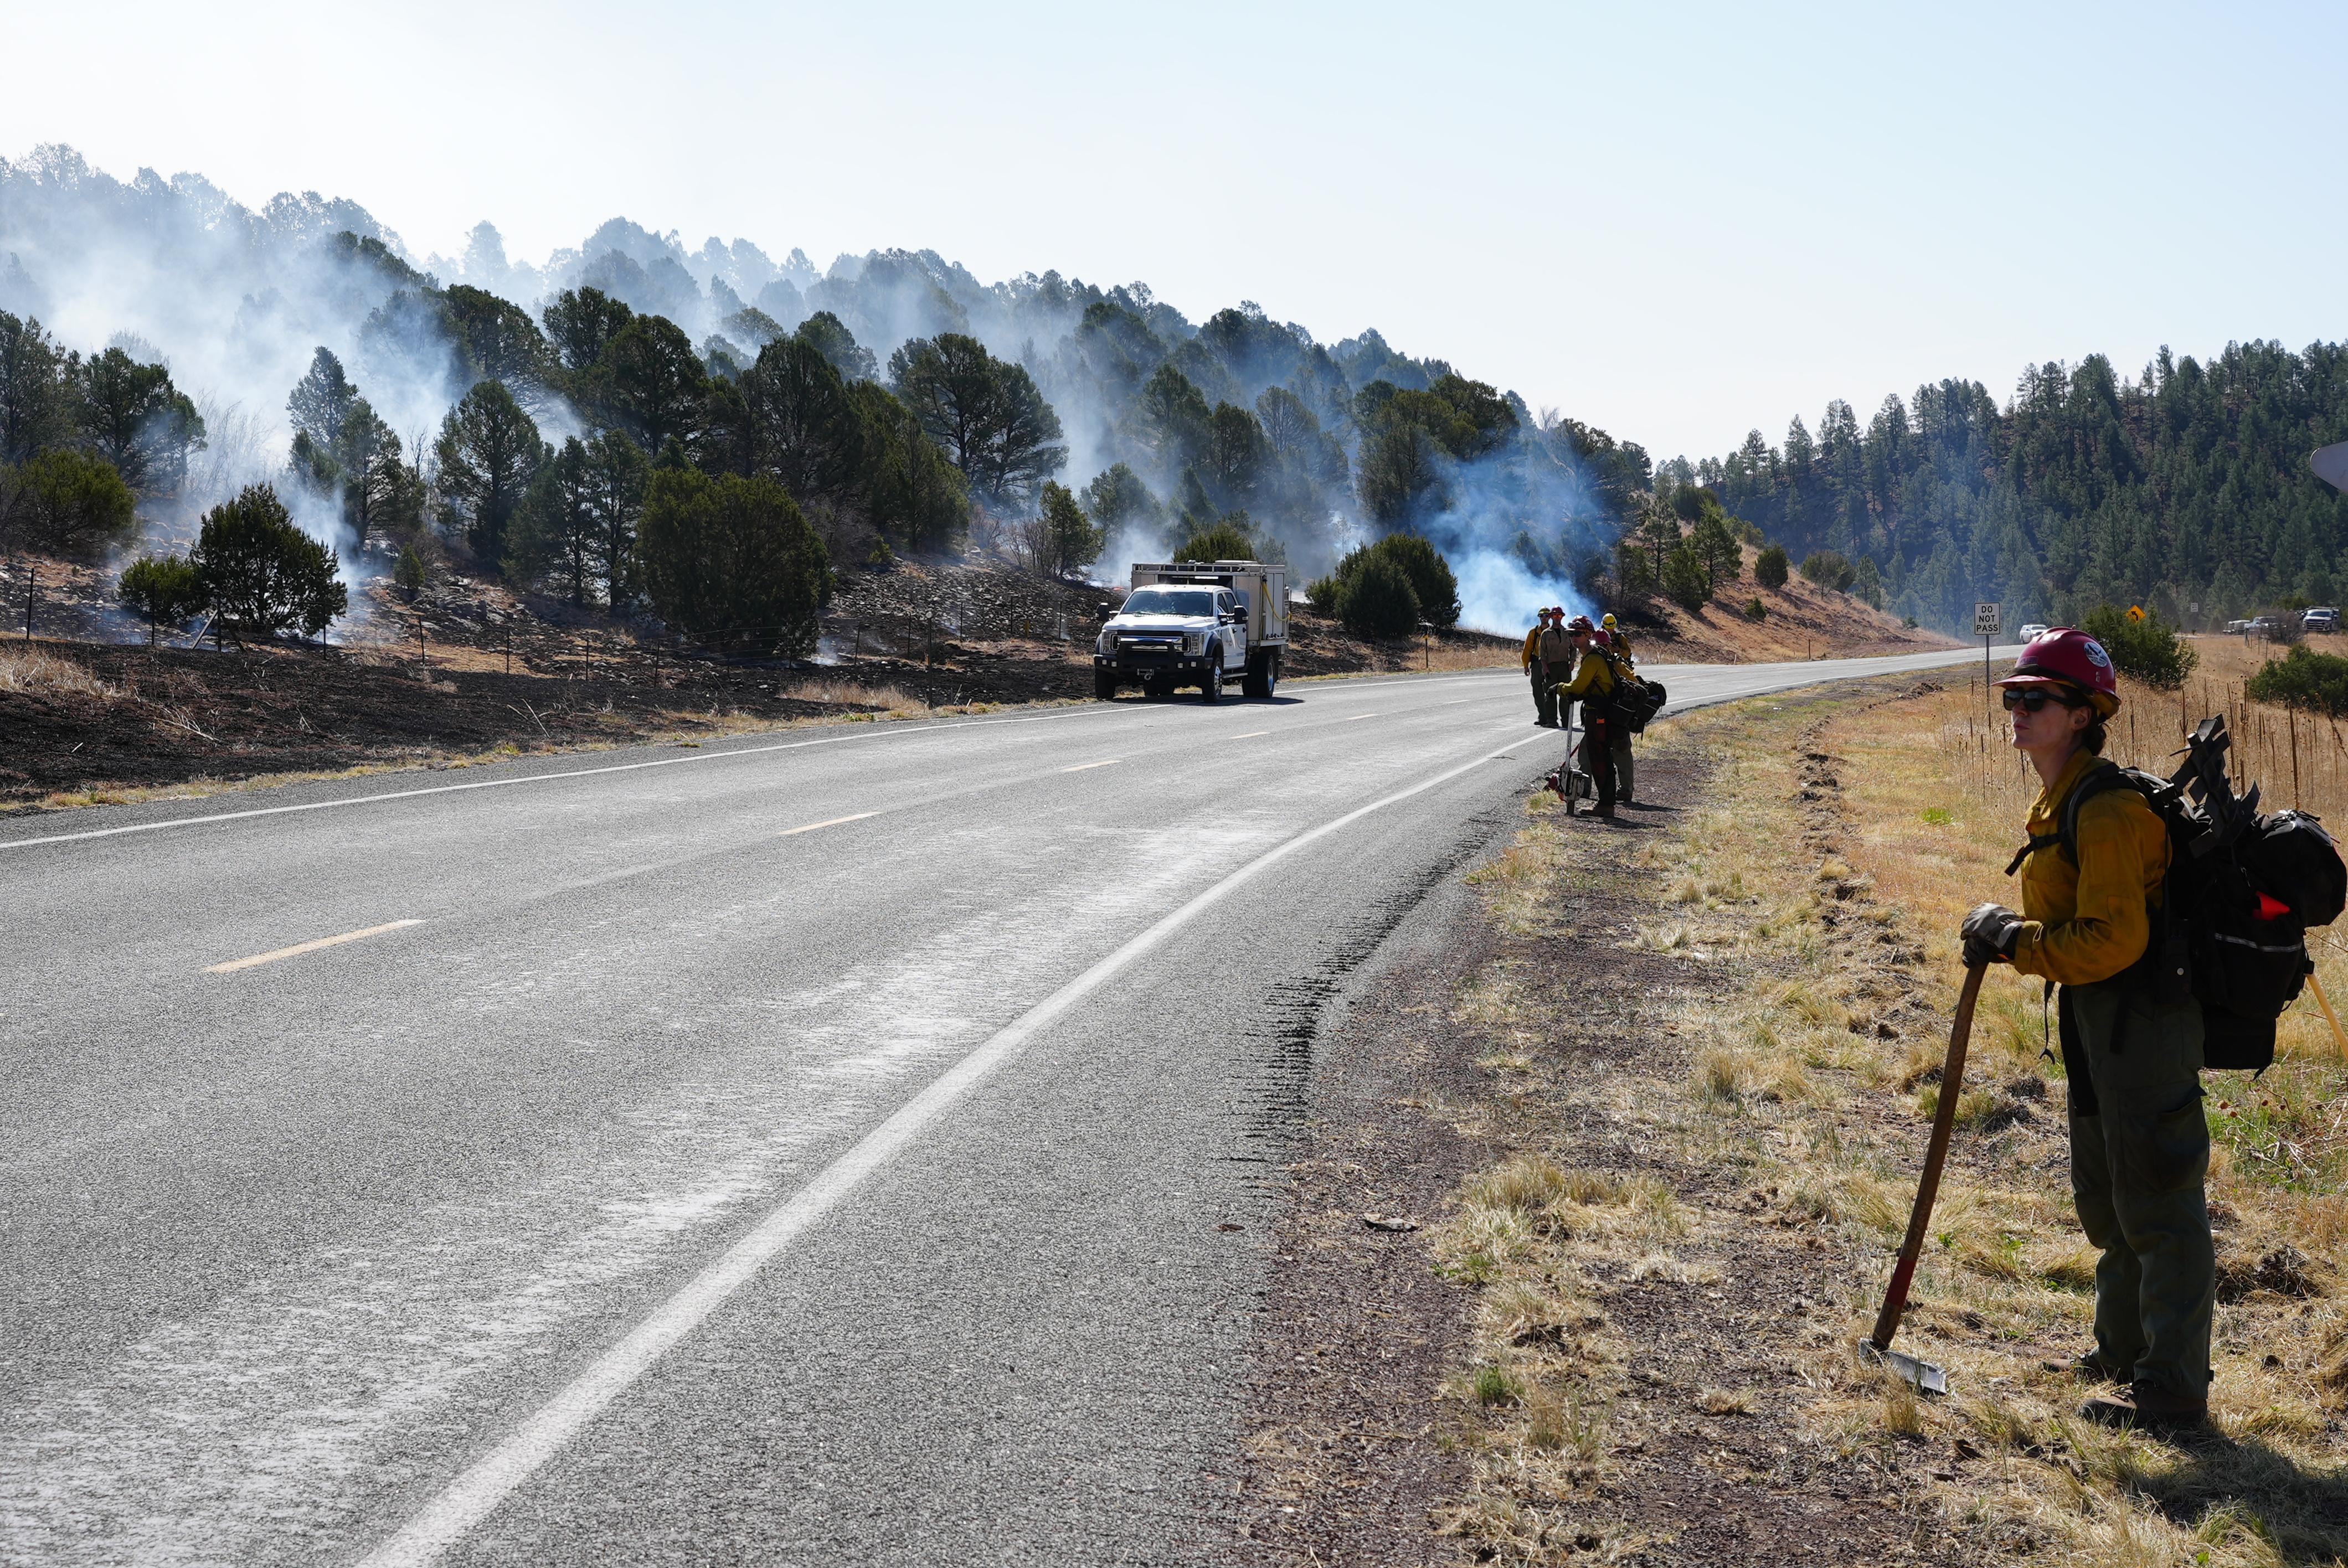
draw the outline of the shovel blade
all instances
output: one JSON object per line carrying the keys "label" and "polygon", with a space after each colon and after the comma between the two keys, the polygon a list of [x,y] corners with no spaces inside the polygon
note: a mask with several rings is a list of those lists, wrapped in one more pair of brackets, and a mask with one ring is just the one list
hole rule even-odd
{"label": "shovel blade", "polygon": [[1859,1347],[1862,1357],[1871,1364],[1886,1367],[1923,1392],[1945,1396],[1950,1392],[1944,1368],[1890,1349],[1878,1347],[1869,1340],[1861,1340]]}

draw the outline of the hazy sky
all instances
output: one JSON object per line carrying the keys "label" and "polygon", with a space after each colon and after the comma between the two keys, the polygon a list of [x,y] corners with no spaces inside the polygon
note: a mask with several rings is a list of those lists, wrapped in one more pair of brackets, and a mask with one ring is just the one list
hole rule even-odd
{"label": "hazy sky", "polygon": [[1049,268],[1102,284],[1140,279],[1197,319],[1244,298],[1330,342],[1365,328],[1667,454],[1723,452],[1757,425],[1771,440],[1838,395],[1868,413],[1927,377],[1973,376],[2005,398],[2024,362],[2106,351],[2131,374],[2162,343],[2201,354],[2254,336],[2298,345],[2348,332],[2348,6],[1627,6],[842,5],[819,8],[718,4],[82,5],[0,0],[0,32],[18,63],[0,97],[0,155],[64,140],[111,173],[200,171],[252,207],[285,189],[358,200],[421,253],[453,253],[485,216],[530,261],[619,214],[685,238],[747,236],[776,255],[931,246],[988,280]]}

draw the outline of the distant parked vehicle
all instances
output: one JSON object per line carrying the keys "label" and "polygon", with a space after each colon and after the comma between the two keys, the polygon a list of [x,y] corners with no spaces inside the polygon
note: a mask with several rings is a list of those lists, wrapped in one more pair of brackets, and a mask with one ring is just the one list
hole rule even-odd
{"label": "distant parked vehicle", "polygon": [[1207,703],[1220,701],[1227,677],[1238,681],[1249,698],[1271,698],[1279,678],[1287,640],[1287,566],[1227,559],[1213,562],[1135,563],[1131,573],[1132,590],[1120,610],[1107,620],[1097,639],[1094,661],[1097,698],[1109,701],[1123,684],[1139,684],[1151,697],[1165,697],[1179,685],[1195,685]]}
{"label": "distant parked vehicle", "polygon": [[2253,622],[2248,620],[2238,619],[2230,620],[2226,624],[2225,630],[2228,635],[2246,635],[2252,630]]}
{"label": "distant parked vehicle", "polygon": [[2335,633],[2339,629],[2340,611],[2334,607],[2313,607],[2305,611],[2302,617],[2302,626],[2307,632]]}
{"label": "distant parked vehicle", "polygon": [[2017,640],[2026,643],[2044,635],[2050,629],[2045,623],[2027,622],[2019,627],[2016,633]]}

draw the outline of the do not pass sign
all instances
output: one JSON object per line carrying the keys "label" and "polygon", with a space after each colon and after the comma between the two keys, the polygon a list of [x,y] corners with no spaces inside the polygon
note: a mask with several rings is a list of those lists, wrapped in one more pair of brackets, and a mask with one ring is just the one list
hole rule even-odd
{"label": "do not pass sign", "polygon": [[1975,604],[1973,632],[1975,636],[1993,637],[1999,635],[2002,630],[2002,606],[1999,602],[1980,601]]}

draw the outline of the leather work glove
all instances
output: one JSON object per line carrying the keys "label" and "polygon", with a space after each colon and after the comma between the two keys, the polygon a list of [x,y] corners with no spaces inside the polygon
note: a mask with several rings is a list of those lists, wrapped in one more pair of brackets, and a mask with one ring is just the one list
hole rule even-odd
{"label": "leather work glove", "polygon": [[1968,968],[1982,968],[1994,962],[2009,962],[2024,920],[2011,908],[1993,903],[1983,903],[1971,911],[1961,926],[1963,959]]}

